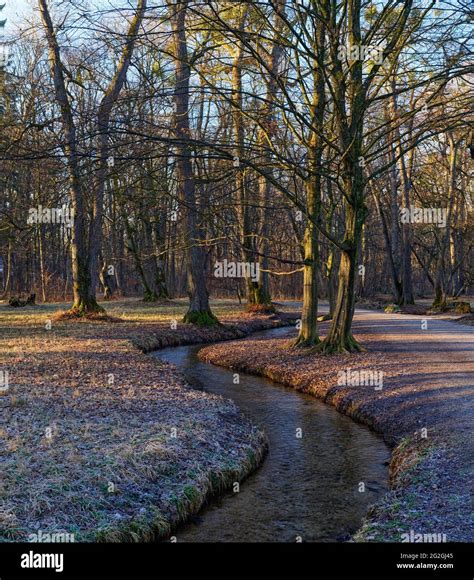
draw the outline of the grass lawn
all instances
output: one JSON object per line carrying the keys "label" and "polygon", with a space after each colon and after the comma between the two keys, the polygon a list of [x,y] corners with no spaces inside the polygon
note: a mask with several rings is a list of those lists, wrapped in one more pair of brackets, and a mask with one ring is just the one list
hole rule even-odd
{"label": "grass lawn", "polygon": [[[136,346],[145,340],[149,347],[159,337],[173,337],[175,343],[212,340],[212,332],[223,333],[225,329],[208,330],[172,324],[174,320],[180,321],[186,309],[186,300],[152,305],[130,300],[106,303],[108,313],[123,320],[119,323],[56,321],[55,315],[70,305],[51,304],[15,309],[0,304],[0,368],[3,384],[0,397],[0,541],[28,540],[31,534],[73,534],[75,541],[98,541],[147,540],[168,535],[173,526],[199,509],[206,498],[248,475],[261,460],[266,445],[263,433],[242,416],[231,401],[189,388],[175,369],[143,354]],[[214,312],[225,322],[255,325],[257,319],[248,317],[231,301],[213,302]],[[273,324],[260,317],[260,324]]]}

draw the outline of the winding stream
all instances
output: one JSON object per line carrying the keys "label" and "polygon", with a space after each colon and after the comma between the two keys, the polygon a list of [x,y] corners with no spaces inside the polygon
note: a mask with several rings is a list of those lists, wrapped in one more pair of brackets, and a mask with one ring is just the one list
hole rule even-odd
{"label": "winding stream", "polygon": [[[295,542],[298,536],[304,541],[329,541],[344,540],[359,527],[369,505],[375,502],[387,489],[387,463],[390,454],[381,437],[313,397],[262,378],[240,374],[240,385],[233,385],[233,371],[200,362],[196,355],[203,345],[194,345],[160,350],[155,356],[178,367],[192,386],[233,399],[240,409],[265,430],[269,441],[269,452],[262,466],[242,484],[238,494],[230,493],[215,501],[176,533],[179,542]],[[290,331],[286,328],[280,328],[253,335],[264,338],[284,336]],[[365,492],[358,491],[361,482],[365,483]],[[297,429],[302,429],[302,439],[296,436]]]}

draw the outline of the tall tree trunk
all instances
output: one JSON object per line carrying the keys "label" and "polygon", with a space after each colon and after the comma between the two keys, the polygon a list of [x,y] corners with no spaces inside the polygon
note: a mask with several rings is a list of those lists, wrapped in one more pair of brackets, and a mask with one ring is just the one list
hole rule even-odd
{"label": "tall tree trunk", "polygon": [[[392,239],[390,236],[386,218],[379,199],[375,192],[373,195],[374,202],[381,221],[387,257],[389,265],[389,269],[391,276],[393,298],[395,303],[400,304],[402,300],[402,287],[399,275],[399,268],[396,261],[396,251],[393,246],[394,239],[393,234],[393,227],[392,230]],[[392,219],[398,220],[398,205],[397,207],[395,217],[392,215]],[[397,224],[395,228],[399,228]]]}
{"label": "tall tree trunk", "polygon": [[44,304],[47,300],[47,285],[46,276],[45,253],[44,248],[45,242],[44,225],[40,224],[37,231],[38,245],[39,254],[40,270],[41,291],[42,295],[42,300]]}
{"label": "tall tree trunk", "polygon": [[85,200],[82,188],[77,148],[77,133],[70,101],[65,82],[65,68],[62,62],[59,45],[46,0],[38,0],[42,20],[48,42],[50,67],[54,83],[56,100],[60,108],[64,137],[64,150],[66,154],[69,178],[71,203],[74,215],[71,245],[74,301],[72,309],[73,314],[81,315],[104,310],[98,304],[96,298],[96,290],[98,279],[98,256],[101,251],[103,202],[109,147],[109,130],[110,114],[124,84],[131,59],[137,34],[146,9],[146,0],[138,0],[136,12],[131,22],[117,70],[100,104],[97,119],[99,167],[96,175],[92,217],[87,241],[85,218]]}
{"label": "tall tree trunk", "polygon": [[[387,136],[388,140],[388,158],[391,165],[389,169],[389,205],[390,213],[391,227],[390,229],[380,200],[375,191],[373,195],[381,221],[391,277],[393,300],[396,304],[402,304],[403,300],[403,292],[401,276],[400,232],[400,210],[398,200],[397,171],[396,156],[394,141],[394,131],[389,131]],[[385,108],[385,119],[390,123],[390,108],[387,104]]]}
{"label": "tall tree trunk", "polygon": [[452,134],[448,133],[447,136],[450,149],[448,175],[448,185],[447,189],[448,193],[449,205],[447,210],[446,227],[443,233],[439,244],[438,259],[435,280],[435,296],[433,306],[442,308],[446,307],[447,297],[447,262],[446,255],[449,248],[451,235],[451,228],[450,226],[455,203],[456,191],[455,193],[456,176],[457,143],[455,143]]}
{"label": "tall tree trunk", "polygon": [[64,138],[64,150],[66,155],[71,203],[71,207],[73,214],[73,222],[71,242],[71,249],[74,299],[72,311],[80,315],[103,310],[97,303],[89,269],[86,235],[84,197],[82,189],[77,148],[77,134],[71,106],[66,88],[63,65],[56,34],[49,11],[46,0],[38,0],[41,16],[47,39],[49,50],[49,59],[51,71],[54,82],[56,100],[60,108]]}
{"label": "tall tree trunk", "polygon": [[[283,50],[279,37],[282,31],[283,18],[285,11],[285,0],[278,0],[275,7],[275,17],[272,28],[275,32],[266,75],[265,73],[266,85],[265,105],[263,106],[261,125],[258,138],[258,144],[261,151],[261,162],[271,178],[273,176],[271,153],[272,139],[275,133],[275,103],[278,91],[278,77]],[[274,189],[270,179],[265,175],[258,175],[259,198],[261,206],[261,221],[259,251],[262,255],[261,262],[261,271],[259,283],[254,285],[254,304],[273,309],[270,292],[269,275],[269,238],[270,206]]]}
{"label": "tall tree trunk", "polygon": [[[355,304],[356,280],[358,269],[358,256],[363,226],[367,215],[367,209],[364,202],[365,182],[362,149],[367,87],[363,83],[363,64],[360,60],[350,62],[349,77],[350,87],[346,87],[342,65],[339,61],[335,61],[335,81],[336,119],[339,135],[340,146],[343,153],[343,177],[345,217],[345,227],[343,240],[339,247],[341,254],[338,276],[338,291],[331,325],[327,336],[321,345],[321,350],[328,352],[341,352],[362,350],[352,334],[352,326]],[[354,0],[349,4],[347,17],[348,27],[348,45],[358,47],[361,43],[361,0]],[[349,104],[347,100],[347,91],[349,95]]]}
{"label": "tall tree trunk", "polygon": [[[409,305],[414,304],[412,261],[412,252],[413,236],[412,225],[408,220],[401,225],[402,233],[402,295],[399,303],[403,305]],[[408,166],[402,147],[402,142],[399,125],[396,125],[394,132],[395,133],[396,151],[398,158],[398,164],[402,190],[402,207],[409,210],[410,206],[410,196],[412,187],[411,180],[411,168],[413,160],[414,150],[413,148],[409,155]],[[392,113],[396,123],[398,112],[398,105],[396,93],[396,81],[392,80]],[[412,129],[412,123],[411,121],[409,130],[410,136]]]}
{"label": "tall tree trunk", "polygon": [[196,189],[191,158],[189,109],[190,103],[189,95],[191,70],[189,62],[186,28],[186,16],[189,0],[177,0],[169,3],[172,16],[176,81],[174,94],[176,111],[176,134],[177,144],[176,148],[177,160],[176,165],[178,197],[184,218],[181,222],[182,236],[185,242],[185,258],[187,273],[188,290],[190,299],[189,309],[184,318],[184,322],[201,325],[213,325],[217,323],[217,319],[212,312],[209,303],[209,294],[206,286],[205,277],[207,256],[203,245],[203,233],[199,223],[199,218],[196,200]]}
{"label": "tall tree trunk", "polygon": [[165,276],[162,262],[156,254],[157,249],[155,245],[152,225],[147,218],[143,215],[144,231],[145,253],[145,272],[149,282],[149,287],[151,288],[152,292],[147,301],[151,302],[166,299],[169,297],[166,285]]}
{"label": "tall tree trunk", "polygon": [[262,254],[261,259],[260,277],[259,281],[254,284],[253,300],[254,304],[265,308],[273,310],[270,292],[269,275],[269,221],[270,215],[269,206],[271,202],[272,185],[265,176],[259,176],[259,197],[261,205],[261,224],[259,250]]}
{"label": "tall tree trunk", "polygon": [[7,262],[4,266],[5,270],[4,279],[4,285],[3,292],[5,297],[10,291],[12,284],[13,257],[13,245],[11,236],[8,237]]}
{"label": "tall tree trunk", "polygon": [[136,234],[128,219],[127,215],[123,214],[122,215],[123,220],[127,234],[127,249],[132,255],[136,271],[140,279],[142,285],[144,302],[155,301],[154,293],[150,285],[146,276],[141,257],[136,240]]}
{"label": "tall tree trunk", "polygon": [[[368,89],[378,70],[376,66],[365,76],[363,60],[350,60],[350,65],[346,76],[340,62],[336,59],[333,63],[335,112],[339,133],[340,146],[343,153],[343,181],[345,205],[345,235],[340,247],[341,258],[338,282],[338,293],[334,315],[328,335],[321,346],[323,351],[357,351],[362,349],[351,333],[355,304],[355,295],[358,264],[358,254],[363,226],[368,213],[365,203],[365,185],[363,146],[364,123],[368,104],[367,99]],[[347,40],[349,46],[360,46],[362,42],[361,22],[362,16],[362,0],[351,0],[348,4],[347,21],[348,29]],[[410,13],[412,2],[408,0],[404,4],[400,19],[387,48],[393,47],[400,36]],[[337,27],[332,16],[333,31]]]}
{"label": "tall tree trunk", "polygon": [[[251,226],[250,210],[247,195],[244,173],[242,164],[245,152],[245,136],[243,114],[242,79],[242,68],[243,48],[242,43],[239,39],[233,60],[232,71],[232,108],[233,130],[235,143],[234,156],[236,164],[235,171],[235,188],[237,200],[238,226],[242,260],[250,265],[255,259],[254,247],[255,243],[255,232]],[[258,302],[258,293],[254,291],[259,287],[259,282],[253,281],[250,277],[246,277],[245,281],[247,292],[247,301],[250,306]],[[238,28],[241,34],[244,30],[247,12],[245,8],[240,16]]]}
{"label": "tall tree trunk", "polygon": [[322,68],[325,58],[325,38],[327,11],[328,5],[323,3],[324,7],[323,12],[318,15],[315,42],[313,48],[318,57],[313,66],[313,76],[314,88],[311,110],[312,134],[310,138],[308,161],[309,178],[306,184],[306,205],[307,223],[305,232],[304,251],[304,285],[302,319],[299,335],[296,341],[295,346],[310,347],[320,343],[317,323],[318,311],[318,275],[320,266],[319,243],[319,233],[317,226],[321,221],[321,208],[322,166],[323,146],[322,137],[326,104],[325,87],[325,80]]}
{"label": "tall tree trunk", "polygon": [[[411,223],[407,220],[402,226],[402,296],[401,303],[404,305],[414,304],[413,285],[412,263],[411,259],[412,249],[412,240],[413,236]],[[411,185],[406,172],[403,155],[400,160],[401,173],[402,177],[403,201],[403,209],[410,209],[410,197]]]}
{"label": "tall tree trunk", "polygon": [[307,201],[308,221],[305,232],[304,247],[304,268],[303,305],[301,327],[295,345],[305,347],[313,346],[319,343],[318,329],[317,325],[318,309],[318,286],[317,277],[319,265],[319,233],[314,222],[320,219],[320,188],[321,180],[319,175],[315,175],[311,179],[306,188],[307,196]]}
{"label": "tall tree trunk", "polygon": [[99,106],[97,117],[98,151],[98,168],[95,178],[95,189],[92,218],[89,233],[89,258],[88,263],[91,286],[91,292],[95,295],[98,279],[98,258],[102,244],[102,222],[104,207],[105,184],[108,171],[108,162],[110,150],[110,119],[113,107],[117,100],[125,83],[130,65],[137,37],[147,6],[147,0],[138,0],[136,11],[128,29],[120,60],[113,78],[106,90]]}

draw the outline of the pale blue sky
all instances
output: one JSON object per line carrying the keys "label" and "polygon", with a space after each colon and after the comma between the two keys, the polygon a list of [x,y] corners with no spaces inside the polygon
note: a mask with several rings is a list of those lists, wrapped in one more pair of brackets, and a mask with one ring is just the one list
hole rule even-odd
{"label": "pale blue sky", "polygon": [[2,14],[2,18],[7,17],[8,20],[7,25],[6,32],[11,32],[14,24],[19,24],[21,20],[21,15],[27,13],[31,10],[31,4],[30,0],[0,0],[0,4],[6,3],[6,6]]}
{"label": "pale blue sky", "polygon": [[[0,0],[0,4],[6,3],[6,6],[2,14],[2,18],[7,17],[8,21],[6,31],[7,34],[12,32],[14,30],[15,26],[21,24],[22,19],[22,15],[27,15],[32,12],[32,7],[37,5],[37,0]],[[451,11],[457,4],[457,0],[451,0],[448,2],[441,1],[438,5],[439,8],[447,8]]]}

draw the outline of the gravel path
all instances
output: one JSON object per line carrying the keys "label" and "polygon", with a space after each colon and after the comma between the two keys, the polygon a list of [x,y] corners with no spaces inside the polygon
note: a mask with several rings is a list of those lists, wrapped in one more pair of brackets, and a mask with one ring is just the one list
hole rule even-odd
{"label": "gravel path", "polygon": [[438,431],[449,434],[454,432],[466,438],[466,444],[474,445],[474,439],[472,431],[474,423],[474,328],[431,317],[389,314],[358,311],[356,317],[354,328],[355,334],[360,335],[371,352],[391,353],[391,360],[397,371],[396,390],[396,400],[391,402],[390,407],[398,407],[402,411],[396,416],[401,432],[408,432],[414,425],[415,416],[420,415],[419,420],[429,416],[429,424]]}

